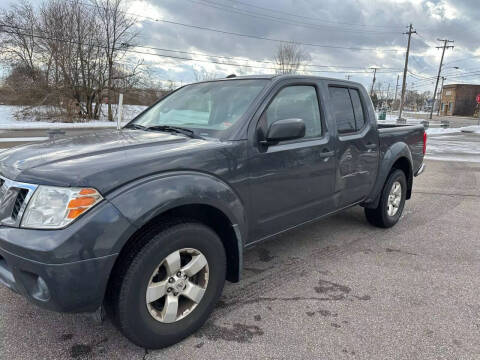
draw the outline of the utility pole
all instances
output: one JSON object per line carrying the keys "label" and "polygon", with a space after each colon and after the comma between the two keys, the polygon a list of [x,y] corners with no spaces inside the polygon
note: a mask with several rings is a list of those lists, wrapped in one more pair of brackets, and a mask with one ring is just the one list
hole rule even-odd
{"label": "utility pole", "polygon": [[409,52],[410,51],[411,37],[412,33],[413,35],[417,31],[413,30],[413,26],[411,23],[408,28],[409,28],[408,32],[407,32],[403,34],[408,34],[408,41],[406,54],[404,71],[403,76],[402,88],[400,104],[399,117],[400,120],[402,115],[403,110],[403,106],[405,98],[406,86],[406,80],[408,68]]}
{"label": "utility pole", "polygon": [[347,75],[345,76],[348,81],[350,80],[351,76],[352,75]]}
{"label": "utility pole", "polygon": [[388,83],[388,86],[386,96],[386,106],[388,110],[388,102],[390,87],[390,83]]}
{"label": "utility pole", "polygon": [[397,99],[398,86],[399,78],[399,74],[397,74],[397,80],[395,90],[395,94],[393,106],[395,106]]}
{"label": "utility pole", "polygon": [[436,40],[444,42],[443,46],[439,46],[435,48],[439,49],[443,49],[438,72],[435,88],[433,96],[432,106],[431,109],[429,119],[432,119],[434,105],[435,103],[436,94],[440,77],[442,68],[445,51],[447,49],[452,48],[453,50],[454,46],[452,45],[448,45],[446,44],[455,42],[453,40],[443,39],[438,39]]}
{"label": "utility pole", "polygon": [[440,92],[440,102],[438,107],[437,116],[440,115],[440,111],[442,103],[443,95],[443,90],[444,80],[447,79],[443,76],[442,75],[442,80]]}
{"label": "utility pole", "polygon": [[374,71],[373,76],[373,80],[370,94],[371,98],[373,96],[374,86],[376,79],[376,72],[378,68],[376,67],[372,67],[369,69],[373,69]]}

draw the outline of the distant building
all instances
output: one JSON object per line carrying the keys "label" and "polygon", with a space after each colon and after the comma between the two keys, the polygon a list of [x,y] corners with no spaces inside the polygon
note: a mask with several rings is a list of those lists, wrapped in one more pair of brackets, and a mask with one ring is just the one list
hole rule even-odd
{"label": "distant building", "polygon": [[448,85],[444,85],[440,102],[441,106],[440,111],[440,115],[450,115],[469,116],[473,116],[477,105],[476,101],[476,97],[480,92],[480,85],[466,84],[450,84]]}

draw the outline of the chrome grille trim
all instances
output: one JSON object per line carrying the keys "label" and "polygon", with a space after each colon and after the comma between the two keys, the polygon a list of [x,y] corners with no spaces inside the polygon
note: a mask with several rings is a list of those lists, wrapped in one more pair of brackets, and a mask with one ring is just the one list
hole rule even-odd
{"label": "chrome grille trim", "polygon": [[[19,182],[8,179],[0,175],[0,209],[4,206],[12,206],[11,212],[7,214],[3,214],[3,218],[0,218],[0,225],[15,227],[19,227],[20,223],[29,201],[38,186],[33,184]],[[16,215],[14,212],[15,204],[19,195],[21,190],[27,190],[25,197],[18,210],[19,211],[15,210]],[[14,198],[14,204],[4,204],[3,201],[9,198],[6,195],[15,190],[17,194]]]}

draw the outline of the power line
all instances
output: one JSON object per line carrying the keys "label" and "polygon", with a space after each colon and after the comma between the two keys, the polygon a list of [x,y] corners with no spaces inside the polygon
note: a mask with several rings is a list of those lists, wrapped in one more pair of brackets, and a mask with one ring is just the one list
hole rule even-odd
{"label": "power line", "polygon": [[409,70],[406,71],[413,77],[419,79],[429,79],[433,78],[434,80],[435,76],[430,76],[432,77],[425,76],[418,74],[416,74]]}
{"label": "power line", "polygon": [[[222,58],[240,61],[249,61],[249,59],[241,59],[234,57],[220,56],[202,53],[184,51],[141,45],[135,45],[131,46],[127,44],[123,44],[123,46],[116,49],[124,51],[169,58],[212,63],[222,65],[254,68],[271,69],[277,69],[271,67],[269,68],[245,64],[229,63],[211,60],[199,59],[195,59],[178,56],[171,56],[162,54],[142,52],[134,49],[137,48],[141,48],[161,51],[203,56],[210,57]],[[79,45],[85,45],[98,47],[103,49],[106,48],[105,46],[88,44],[71,40],[45,36],[46,35],[38,35],[30,33],[21,33],[10,31],[0,29],[0,32],[30,36],[46,40],[56,41]],[[301,66],[332,68],[348,68],[360,70],[366,68],[362,67],[354,67],[331,65],[306,64]],[[368,71],[343,71],[323,70],[318,72],[343,73],[368,73]],[[262,60],[251,60],[251,61],[275,65],[276,63],[272,61]],[[10,25],[0,23],[0,26],[8,27],[26,31],[26,29]],[[383,70],[381,73],[395,72],[396,70],[392,68],[378,68]],[[133,49],[129,49],[128,47],[132,47]]]}
{"label": "power line", "polygon": [[333,28],[339,32],[351,32],[360,33],[358,32],[368,33],[373,35],[388,34],[400,34],[400,32],[394,31],[386,31],[366,30],[347,28],[339,28],[338,26],[330,25],[315,24],[297,21],[289,19],[260,13],[251,11],[246,9],[241,9],[222,4],[211,0],[187,0],[187,1],[212,8],[218,9],[226,12],[239,14],[243,15],[247,15],[251,17],[255,17],[268,20],[292,25],[318,29],[327,28]]}
{"label": "power line", "polygon": [[461,62],[472,59],[480,60],[480,56],[469,56],[471,57],[467,57],[455,60],[445,63],[445,65],[447,65],[458,62]]}
{"label": "power line", "polygon": [[[249,65],[238,64],[234,63],[229,63],[207,60],[195,59],[177,56],[160,54],[156,53],[151,53],[134,50],[124,50],[126,51],[140,54],[157,56],[167,58],[189,61],[205,62],[210,63],[227,66],[231,66],[252,68],[268,70],[278,70],[278,67],[269,67]],[[323,70],[308,70],[308,72],[317,73],[340,73],[344,74],[347,73],[354,74],[352,73],[363,74],[368,74],[368,71],[345,71]]]}
{"label": "power line", "polygon": [[[315,47],[337,49],[349,50],[362,51],[373,51],[396,52],[400,52],[404,51],[400,49],[378,48],[347,47],[345,46],[328,45],[311,43],[300,42],[292,40],[279,39],[247,34],[240,33],[228,31],[195,25],[187,24],[175,21],[160,19],[133,13],[134,12],[121,11],[122,13],[131,15],[139,18],[143,18],[153,22],[159,22],[181,26],[195,29],[202,30],[224,34],[255,39],[268,41],[282,43],[288,43],[306,46]],[[82,2],[81,3],[87,6],[95,6],[95,5]]]}
{"label": "power line", "polygon": [[300,18],[312,20],[319,20],[326,23],[345,25],[352,26],[367,27],[390,28],[392,26],[372,25],[362,24],[358,24],[343,22],[337,22],[316,17],[313,17],[295,14],[283,11],[265,7],[255,5],[238,0],[225,0],[233,3],[237,3],[246,6],[259,9],[264,10],[271,12],[274,12]]}
{"label": "power line", "polygon": [[169,20],[149,18],[152,21],[160,22],[177,25],[185,27],[208,31],[230,35],[249,38],[281,43],[288,43],[312,47],[328,48],[335,49],[351,50],[360,51],[373,51],[396,52],[404,52],[401,49],[377,48],[347,47],[345,46],[327,45],[321,44],[300,42],[291,40],[279,39],[260,36],[227,31],[194,25],[191,25]]}
{"label": "power line", "polygon": [[[150,53],[142,51],[130,49],[123,47],[115,50],[121,50],[127,52],[161,57],[166,58],[188,61],[204,62],[227,66],[243,67],[260,69],[267,70],[279,70],[275,67],[271,67],[257,66],[244,64],[230,63],[218,61],[197,59],[190,58],[179,56],[169,55],[154,53]],[[108,48],[105,46],[93,44],[87,44],[80,42],[69,40],[45,36],[36,35],[31,33],[21,33],[0,29],[0,32],[23,35],[46,40],[56,41],[78,45],[86,45],[104,49]],[[309,72],[316,73],[343,73],[341,74],[350,73],[362,73],[366,74],[370,72],[366,71],[345,71],[323,70],[309,70]],[[5,26],[4,24],[0,24],[1,26]]]}
{"label": "power line", "polygon": [[[135,45],[131,47],[136,47],[156,50],[168,52],[173,52],[191,55],[210,57],[221,58],[240,61],[249,61],[261,63],[272,64],[276,64],[276,62],[267,60],[259,60],[229,56],[216,55],[198,52],[193,52],[178,50],[168,49],[150,46],[142,45]],[[305,64],[301,66],[307,67],[334,68],[366,69],[367,67],[331,65],[309,64]],[[378,70],[394,70],[392,71],[380,71],[380,73],[385,73],[398,71],[400,69],[396,68],[384,67],[379,67]]]}

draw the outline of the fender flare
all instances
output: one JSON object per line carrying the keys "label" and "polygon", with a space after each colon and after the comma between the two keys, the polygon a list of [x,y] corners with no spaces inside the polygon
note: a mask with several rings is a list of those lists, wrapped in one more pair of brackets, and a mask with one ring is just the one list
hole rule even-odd
{"label": "fender flare", "polygon": [[399,159],[404,158],[408,159],[409,174],[406,174],[408,187],[407,192],[407,199],[410,197],[413,172],[412,167],[413,161],[410,149],[405,142],[397,142],[391,146],[385,151],[383,156],[379,161],[379,168],[374,185],[370,194],[362,204],[362,206],[369,208],[376,208],[380,200],[382,190],[389,174],[393,166]]}
{"label": "fender flare", "polygon": [[[139,229],[156,217],[169,210],[185,205],[207,205],[215,208],[223,213],[229,220],[232,225],[236,237],[239,265],[239,271],[241,273],[244,244],[247,234],[247,223],[245,207],[239,195],[226,183],[219,178],[210,174],[194,171],[176,171],[149,176],[136,180],[117,189],[106,196],[107,200],[116,207],[119,212],[132,224],[135,229]],[[120,252],[129,237],[118,242],[115,246],[115,251]]]}

